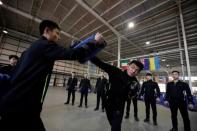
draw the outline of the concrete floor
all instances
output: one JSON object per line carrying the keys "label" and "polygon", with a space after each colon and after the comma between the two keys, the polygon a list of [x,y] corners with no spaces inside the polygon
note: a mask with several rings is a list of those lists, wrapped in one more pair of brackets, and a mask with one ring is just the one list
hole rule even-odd
{"label": "concrete floor", "polygon": [[[46,97],[43,108],[42,115],[42,119],[47,130],[48,131],[110,131],[110,127],[107,120],[106,114],[101,112],[101,110],[99,111],[94,111],[96,100],[96,95],[94,94],[89,94],[88,99],[88,103],[89,107],[86,109],[83,104],[83,108],[78,108],[79,103],[80,95],[79,93],[76,93],[76,99],[75,104],[74,106],[70,105],[64,105],[64,103],[67,97],[67,93],[63,88],[57,87],[50,87],[46,96]],[[131,117],[127,120],[123,119],[122,127],[122,131],[159,131],[157,130],[164,131],[168,131],[171,127],[170,110],[159,105],[157,106],[158,112],[158,126],[154,126],[152,122],[152,121],[148,124],[143,122],[143,121],[145,117],[145,107],[143,102],[139,102],[138,105],[138,114],[140,121],[138,122],[134,121],[133,117],[133,113],[131,113]],[[192,131],[197,131],[197,113],[191,112],[190,111],[190,115],[191,125]],[[178,120],[179,118],[179,131],[183,131],[183,124],[182,119],[179,112]],[[131,105],[131,112],[133,112],[133,108]]]}

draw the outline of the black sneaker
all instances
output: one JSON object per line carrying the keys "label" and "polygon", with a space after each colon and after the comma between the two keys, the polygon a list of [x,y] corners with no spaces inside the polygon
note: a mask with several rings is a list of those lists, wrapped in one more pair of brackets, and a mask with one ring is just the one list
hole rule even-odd
{"label": "black sneaker", "polygon": [[158,125],[157,122],[158,121],[153,121],[153,123],[156,127]]}
{"label": "black sneaker", "polygon": [[85,107],[88,108],[87,104]]}
{"label": "black sneaker", "polygon": [[144,119],[144,122],[149,122],[149,119],[145,118],[147,119]]}
{"label": "black sneaker", "polygon": [[129,117],[129,115],[127,115],[126,114],[125,119],[128,119]]}
{"label": "black sneaker", "polygon": [[93,110],[96,111],[100,109],[96,108]]}
{"label": "black sneaker", "polygon": [[178,129],[173,128],[171,129],[169,130],[171,131],[178,131]]}
{"label": "black sneaker", "polygon": [[83,106],[81,105],[77,106],[80,108]]}
{"label": "black sneaker", "polygon": [[70,103],[68,102],[63,103],[66,105]]}
{"label": "black sneaker", "polygon": [[139,121],[139,118],[138,117],[134,117],[135,121]]}

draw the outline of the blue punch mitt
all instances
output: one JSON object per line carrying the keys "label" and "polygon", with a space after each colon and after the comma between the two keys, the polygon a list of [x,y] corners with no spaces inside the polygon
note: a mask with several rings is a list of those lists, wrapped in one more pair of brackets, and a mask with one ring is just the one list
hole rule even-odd
{"label": "blue punch mitt", "polygon": [[84,63],[93,57],[99,52],[107,45],[105,41],[102,41],[102,43],[98,43],[95,39],[95,35],[97,34],[94,34],[84,40],[82,41],[78,41],[72,42],[71,47],[72,48],[76,49],[77,48],[81,47],[85,47],[88,51],[87,55],[82,59],[78,61],[81,63]]}

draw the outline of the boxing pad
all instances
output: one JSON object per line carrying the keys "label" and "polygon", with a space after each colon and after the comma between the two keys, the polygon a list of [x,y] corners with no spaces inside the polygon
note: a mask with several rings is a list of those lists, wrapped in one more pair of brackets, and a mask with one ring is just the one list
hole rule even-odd
{"label": "boxing pad", "polygon": [[73,40],[71,43],[70,48],[73,48],[78,45],[81,41]]}
{"label": "boxing pad", "polygon": [[78,41],[72,42],[71,46],[70,47],[75,49],[78,48],[82,47],[86,49],[87,51],[85,57],[79,60],[80,63],[84,63],[93,57],[104,48],[105,48],[106,44],[107,45],[105,41],[96,41],[95,39],[95,35],[97,34],[94,34],[84,40],[82,41]]}

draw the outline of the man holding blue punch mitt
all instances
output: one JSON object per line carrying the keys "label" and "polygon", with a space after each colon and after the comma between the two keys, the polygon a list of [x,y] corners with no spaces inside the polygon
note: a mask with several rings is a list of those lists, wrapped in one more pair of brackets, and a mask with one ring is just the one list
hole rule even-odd
{"label": "man holding blue punch mitt", "polygon": [[11,131],[15,130],[26,131],[45,131],[44,126],[40,117],[40,113],[41,113],[44,100],[48,87],[50,78],[55,60],[82,60],[90,54],[92,49],[94,49],[101,44],[103,40],[101,34],[97,33],[94,38],[94,42],[88,43],[77,48],[71,49],[67,49],[60,46],[56,43],[60,38],[60,29],[58,25],[54,22],[49,20],[45,20],[40,23],[39,29],[41,37],[30,46],[27,50],[22,53],[21,57],[13,71],[13,74],[10,79],[10,90],[4,95],[0,101],[0,131]]}

